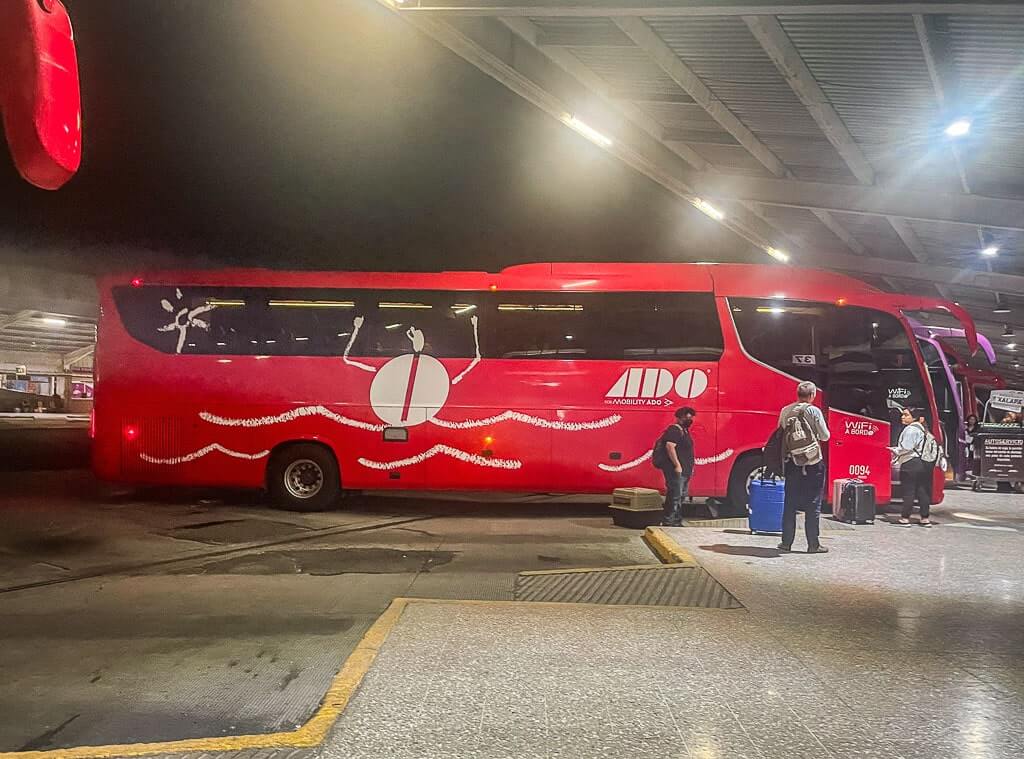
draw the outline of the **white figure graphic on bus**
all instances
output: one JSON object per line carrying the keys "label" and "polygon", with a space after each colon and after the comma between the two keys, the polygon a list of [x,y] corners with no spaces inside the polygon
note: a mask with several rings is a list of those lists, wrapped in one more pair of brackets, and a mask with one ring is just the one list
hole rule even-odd
{"label": "white figure graphic on bus", "polygon": [[193,327],[209,331],[210,323],[206,320],[197,318],[201,315],[213,310],[216,305],[206,304],[190,309],[186,306],[181,306],[183,295],[180,289],[176,288],[176,298],[179,302],[177,307],[165,299],[161,299],[161,306],[164,311],[175,315],[172,322],[157,328],[158,332],[167,332],[178,331],[178,336],[176,347],[176,353],[181,353],[187,338],[188,330]]}
{"label": "white figure graphic on bus", "polygon": [[450,378],[444,366],[437,358],[423,352],[426,343],[424,332],[411,325],[405,333],[411,343],[413,352],[392,358],[378,369],[348,356],[365,322],[363,315],[353,318],[353,330],[342,357],[345,364],[376,374],[370,386],[370,403],[377,416],[387,424],[395,426],[414,426],[434,419],[446,403],[451,387],[462,381],[481,361],[478,326],[478,315],[470,316],[476,353],[469,365],[454,378]]}

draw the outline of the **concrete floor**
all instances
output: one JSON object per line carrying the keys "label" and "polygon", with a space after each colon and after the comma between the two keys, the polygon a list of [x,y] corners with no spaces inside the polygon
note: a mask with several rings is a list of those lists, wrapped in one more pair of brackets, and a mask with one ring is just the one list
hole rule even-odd
{"label": "concrete floor", "polygon": [[[778,554],[773,536],[753,536],[734,528],[681,528],[670,531],[747,608],[736,611],[522,604],[414,603],[407,608],[317,757],[729,757],[1019,757],[1024,744],[1024,496],[956,492],[933,512],[941,526],[904,528],[884,523],[822,533],[830,555]],[[601,509],[436,503],[412,500],[366,501],[336,514],[292,515],[254,507],[245,496],[204,504],[199,495],[121,494],[94,487],[87,478],[17,475],[0,498],[7,530],[0,538],[0,585],[2,610],[0,663],[0,749],[24,749],[287,729],[307,717],[355,641],[394,596],[507,599],[517,570],[644,563],[651,560],[637,533],[613,528]]]}
{"label": "concrete floor", "polygon": [[3,610],[0,637],[0,751],[171,739],[286,730],[304,722],[318,704],[332,677],[371,623],[395,596],[508,599],[518,570],[574,566],[626,565],[652,561],[637,532],[613,528],[602,506],[586,505],[479,504],[388,498],[355,500],[342,512],[306,515],[272,511],[246,493],[208,501],[209,494],[140,492],[102,487],[82,472],[60,474],[22,473],[5,475],[0,495],[0,605]]}
{"label": "concrete floor", "polygon": [[678,528],[669,532],[748,607],[746,612],[582,607],[410,606],[328,741],[326,757],[688,757],[692,759],[755,757],[931,757],[998,758],[1024,755],[1024,498],[955,492],[935,513],[942,526],[904,528],[884,523],[823,534],[830,555],[779,554],[772,536],[751,536],[740,530]]}

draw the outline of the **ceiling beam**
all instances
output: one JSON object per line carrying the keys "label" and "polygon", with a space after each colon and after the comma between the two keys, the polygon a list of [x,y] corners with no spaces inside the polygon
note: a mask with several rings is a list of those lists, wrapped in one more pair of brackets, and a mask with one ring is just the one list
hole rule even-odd
{"label": "ceiling beam", "polygon": [[711,164],[702,156],[686,144],[668,141],[668,131],[658,121],[632,102],[617,98],[610,90],[607,83],[587,67],[567,49],[556,46],[540,48],[539,44],[540,34],[539,29],[527,19],[520,18],[500,19],[502,24],[562,70],[608,104],[650,137],[663,145],[692,167],[699,170],[711,170]]}
{"label": "ceiling beam", "polygon": [[824,134],[840,155],[858,181],[867,186],[875,183],[875,171],[855,140],[777,19],[771,16],[744,16],[744,22],[809,112]]}
{"label": "ceiling beam", "polygon": [[86,358],[91,357],[95,351],[95,344],[91,345],[85,346],[64,354],[61,358],[62,364],[65,370],[70,369],[73,365],[78,363]]}
{"label": "ceiling beam", "polygon": [[[631,101],[635,103],[656,104],[669,104],[695,106],[693,99],[688,95],[682,92],[654,92],[632,91],[609,90],[608,97],[613,100]],[[506,19],[506,23],[516,21],[519,19]]]}
{"label": "ceiling beam", "polygon": [[689,181],[700,185],[706,196],[759,202],[765,204],[888,217],[895,216],[910,219],[1017,231],[1024,230],[1024,200],[998,198],[954,193],[931,192],[893,185],[871,187],[776,178],[712,174],[706,174],[700,177],[688,177]]}
{"label": "ceiling beam", "polygon": [[625,16],[668,17],[763,15],[909,14],[924,13],[1024,16],[1024,6],[1017,0],[994,0],[975,2],[968,0],[921,0],[917,2],[880,2],[876,0],[833,0],[826,2],[811,0],[404,0],[400,4],[395,0],[378,0],[390,7],[410,15],[442,14],[459,16],[552,17],[621,17]]}
{"label": "ceiling beam", "polygon": [[936,283],[950,286],[971,288],[989,292],[994,290],[1018,296],[1024,295],[1024,276],[998,273],[931,264],[855,256],[835,253],[815,252],[814,262],[818,265],[840,271]]}
{"label": "ceiling beam", "polygon": [[929,258],[926,250],[910,224],[906,219],[891,216],[886,219],[896,233],[915,259],[921,263],[927,263]]}
{"label": "ceiling beam", "polygon": [[773,152],[752,133],[740,120],[677,55],[646,22],[638,18],[616,18],[612,21],[641,49],[647,53],[655,63],[720,125],[773,174],[780,177],[789,175],[788,170]]}
{"label": "ceiling beam", "polygon": [[0,331],[26,321],[36,316],[37,312],[33,310],[22,310],[10,315],[0,316]]}

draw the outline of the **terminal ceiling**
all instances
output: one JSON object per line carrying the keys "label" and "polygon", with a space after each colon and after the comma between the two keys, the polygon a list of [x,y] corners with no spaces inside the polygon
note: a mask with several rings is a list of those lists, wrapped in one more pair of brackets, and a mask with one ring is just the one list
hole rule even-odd
{"label": "terminal ceiling", "polygon": [[[1024,332],[1024,34],[1024,2],[874,2],[782,0],[378,0],[407,21],[557,119],[571,120],[606,150],[688,202],[725,215],[720,221],[765,255],[781,252],[793,263],[849,272],[887,290],[941,296],[965,305],[997,347],[1002,371],[1020,381],[1011,331]],[[966,134],[946,134],[957,121],[970,123]]]}

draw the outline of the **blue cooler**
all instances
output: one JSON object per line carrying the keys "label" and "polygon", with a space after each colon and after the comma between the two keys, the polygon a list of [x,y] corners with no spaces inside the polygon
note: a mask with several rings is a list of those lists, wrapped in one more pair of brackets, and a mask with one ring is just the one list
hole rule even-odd
{"label": "blue cooler", "polygon": [[785,484],[783,480],[767,479],[755,479],[750,483],[749,500],[749,526],[751,534],[762,533],[781,533],[784,506]]}

